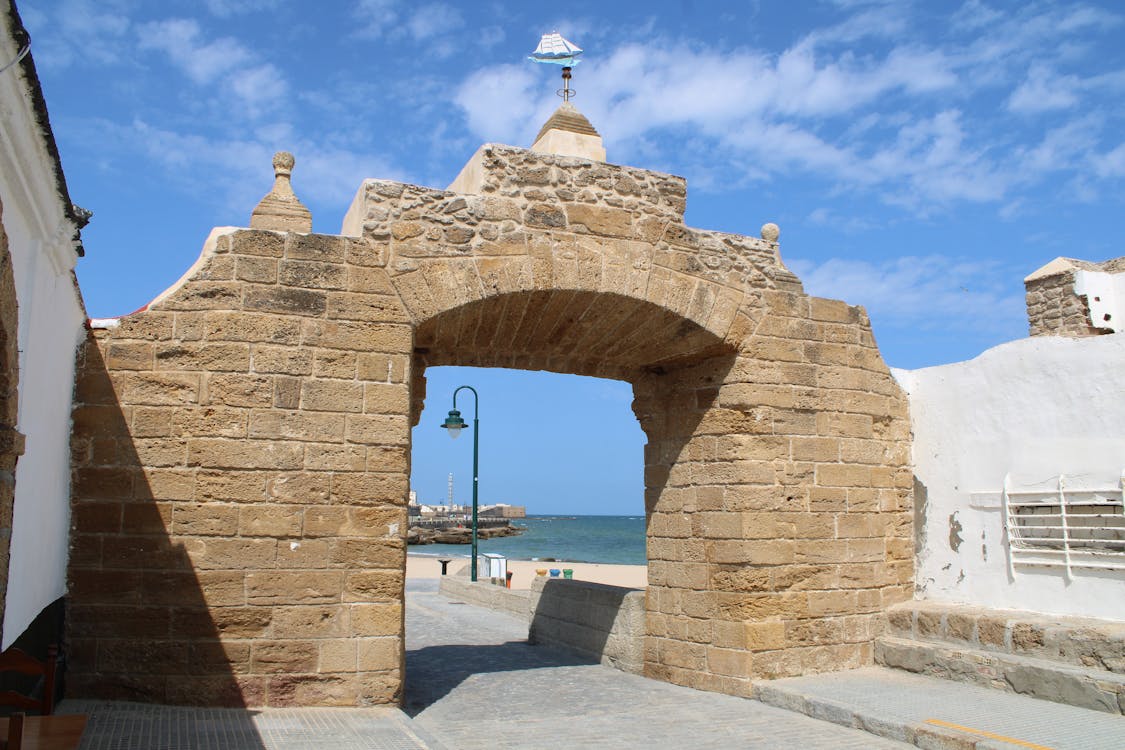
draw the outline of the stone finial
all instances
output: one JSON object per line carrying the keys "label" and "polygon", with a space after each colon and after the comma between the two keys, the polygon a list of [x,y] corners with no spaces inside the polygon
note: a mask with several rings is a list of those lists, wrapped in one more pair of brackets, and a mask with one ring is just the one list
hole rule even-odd
{"label": "stone finial", "polygon": [[541,153],[549,153],[565,156],[571,156],[605,162],[606,154],[601,136],[584,115],[568,102],[564,102],[551,116],[541,129],[530,149]]}
{"label": "stone finial", "polygon": [[281,151],[276,153],[273,158],[275,181],[273,188],[259,203],[251,213],[250,228],[309,233],[312,229],[311,213],[296,196],[292,189],[290,180],[295,161],[294,156],[288,152]]}
{"label": "stone finial", "polygon": [[761,238],[769,242],[774,243],[778,241],[780,233],[780,229],[778,225],[772,222],[764,224],[761,228],[760,234]]}

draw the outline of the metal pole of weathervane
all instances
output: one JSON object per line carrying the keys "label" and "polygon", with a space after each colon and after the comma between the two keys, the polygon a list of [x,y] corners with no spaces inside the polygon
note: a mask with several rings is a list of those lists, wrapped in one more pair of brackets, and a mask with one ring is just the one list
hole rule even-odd
{"label": "metal pole of weathervane", "polygon": [[478,579],[478,562],[477,558],[478,542],[478,461],[479,435],[479,396],[473,387],[466,385],[456,388],[453,394],[453,407],[450,411],[442,427],[448,430],[451,438],[455,439],[466,425],[457,408],[457,393],[463,389],[467,389],[473,393],[474,397],[473,442],[473,475],[472,498],[471,553],[471,581],[475,583]]}

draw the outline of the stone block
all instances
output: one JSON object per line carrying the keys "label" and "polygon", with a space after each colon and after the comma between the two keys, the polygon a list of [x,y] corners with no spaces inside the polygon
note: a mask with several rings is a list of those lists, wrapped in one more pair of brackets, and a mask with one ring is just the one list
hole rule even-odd
{"label": "stone block", "polygon": [[271,475],[266,482],[265,494],[274,501],[281,503],[318,504],[329,502],[331,477],[325,473],[313,472],[311,473],[288,473]]}
{"label": "stone block", "polygon": [[[241,297],[241,308],[251,311],[317,317],[323,315],[327,308],[327,294],[322,291],[284,286],[248,286]],[[281,275],[283,278],[285,273],[283,268]]]}
{"label": "stone block", "polygon": [[188,465],[212,469],[270,469],[293,470],[302,468],[304,463],[304,450],[302,445],[256,440],[211,439],[196,438],[188,441]]}
{"label": "stone block", "polygon": [[352,634],[359,637],[372,636],[397,636],[402,632],[403,624],[403,609],[401,603],[366,603],[351,605],[350,611]]}
{"label": "stone block", "polygon": [[238,407],[271,407],[273,402],[273,380],[270,376],[251,375],[221,374],[208,376],[206,380],[207,403]]}
{"label": "stone block", "polygon": [[346,435],[348,442],[372,445],[406,445],[409,441],[409,425],[405,415],[368,414],[363,416],[349,415],[346,420],[347,429]]}
{"label": "stone block", "polygon": [[362,671],[385,671],[401,669],[404,656],[402,642],[398,637],[385,637],[381,638],[365,638],[357,640],[358,669]]}
{"label": "stone block", "polygon": [[255,410],[251,412],[249,420],[248,437],[253,438],[279,440],[321,442],[342,442],[344,438],[344,423],[337,414],[274,410],[268,411]]}
{"label": "stone block", "polygon": [[251,282],[271,284],[276,283],[277,279],[278,262],[275,258],[263,257],[237,257],[235,261],[235,268],[234,275],[238,280]]}
{"label": "stone block", "polygon": [[302,535],[303,509],[299,506],[275,505],[262,505],[239,508],[238,525],[238,535],[245,537],[262,536],[276,538],[298,537]]}
{"label": "stone block", "polygon": [[240,312],[212,312],[205,314],[202,328],[204,337],[210,341],[236,341],[294,346],[300,343],[301,333],[300,320],[271,314]]}
{"label": "stone block", "polygon": [[357,351],[401,354],[411,351],[413,344],[412,330],[409,325],[395,324],[373,324],[363,322],[306,320],[302,332],[303,343],[309,346]]}
{"label": "stone block", "polygon": [[159,344],[155,349],[154,362],[155,369],[166,371],[218,371],[245,372],[249,369],[250,355],[250,345],[243,343],[210,343],[206,344],[186,342]]}
{"label": "stone block", "polygon": [[272,625],[273,637],[286,639],[293,638],[307,639],[336,638],[349,636],[347,607],[339,605],[329,606],[277,606],[273,608]]}
{"label": "stone block", "polygon": [[199,570],[248,570],[271,568],[276,557],[276,541],[265,539],[231,539],[212,537],[201,538],[197,537],[184,540],[183,546],[192,565]]}
{"label": "stone block", "polygon": [[318,643],[319,654],[317,671],[321,673],[355,672],[357,668],[357,639],[347,638],[349,639],[323,640]]}
{"label": "stone block", "polygon": [[257,640],[251,644],[251,670],[255,673],[300,673],[317,671],[318,650],[316,642],[297,640]]}
{"label": "stone block", "polygon": [[363,385],[353,381],[319,379],[303,381],[301,385],[301,408],[307,410],[339,413],[344,412],[360,413],[363,409]]}
{"label": "stone block", "polygon": [[394,569],[402,566],[405,553],[405,544],[400,537],[389,539],[385,537],[377,540],[368,538],[360,539],[338,539],[330,540],[330,565],[337,568],[358,569],[372,568],[383,569]]}
{"label": "stone block", "polygon": [[315,357],[313,375],[318,378],[334,378],[346,380],[351,380],[355,378],[357,356],[355,352],[351,352],[339,350],[318,350]]}
{"label": "stone block", "polygon": [[232,536],[237,533],[239,509],[235,506],[209,503],[178,503],[174,505],[172,514],[173,532],[178,535],[209,536]]}
{"label": "stone block", "polygon": [[346,473],[337,473],[332,477],[331,496],[333,503],[347,505],[404,505],[407,491],[408,478],[402,474]]}
{"label": "stone block", "polygon": [[312,373],[313,353],[309,350],[290,347],[281,347],[262,344],[253,345],[250,370],[257,373],[274,374],[280,374],[292,376],[304,376]]}
{"label": "stone block", "polygon": [[246,598],[248,604],[259,605],[299,605],[330,604],[340,602],[344,575],[340,571],[320,570],[276,570],[274,571],[254,571],[246,573]]}
{"label": "stone block", "polygon": [[368,602],[384,600],[397,600],[403,596],[404,577],[401,572],[388,570],[373,570],[350,573],[346,575],[343,594],[343,600],[347,602]]}
{"label": "stone block", "polygon": [[122,400],[134,405],[181,405],[197,403],[199,397],[200,383],[200,376],[195,374],[177,373],[147,373],[129,373],[120,375],[115,378],[122,396]]}

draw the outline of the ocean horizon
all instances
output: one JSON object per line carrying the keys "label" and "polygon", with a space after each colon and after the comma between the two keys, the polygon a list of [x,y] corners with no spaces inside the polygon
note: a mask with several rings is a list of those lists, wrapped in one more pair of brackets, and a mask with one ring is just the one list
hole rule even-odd
{"label": "ocean horizon", "polygon": [[[496,553],[514,560],[555,560],[573,562],[636,565],[645,565],[647,561],[645,541],[645,515],[583,515],[559,514],[555,515],[530,515],[522,519],[512,519],[513,525],[525,527],[525,531],[518,536],[479,540],[478,553]],[[427,545],[408,545],[408,554],[438,557],[467,558],[471,555],[470,545],[431,544]]]}

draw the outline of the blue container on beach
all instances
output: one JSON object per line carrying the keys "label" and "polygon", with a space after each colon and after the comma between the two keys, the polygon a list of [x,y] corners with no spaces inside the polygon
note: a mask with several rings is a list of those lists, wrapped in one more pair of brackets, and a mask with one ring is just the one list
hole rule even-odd
{"label": "blue container on beach", "polygon": [[560,573],[560,569],[550,569],[549,571],[550,577],[555,578],[559,577]]}

